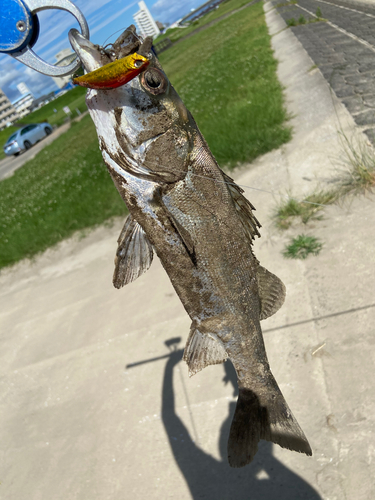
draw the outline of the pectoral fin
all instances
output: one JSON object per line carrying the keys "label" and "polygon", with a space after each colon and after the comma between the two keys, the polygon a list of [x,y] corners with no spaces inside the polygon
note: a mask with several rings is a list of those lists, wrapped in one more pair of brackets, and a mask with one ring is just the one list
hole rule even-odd
{"label": "pectoral fin", "polygon": [[189,336],[185,348],[183,358],[188,365],[190,377],[203,369],[207,366],[221,363],[225,361],[228,357],[227,353],[222,343],[218,339],[211,335],[206,333],[201,333],[193,321]]}
{"label": "pectoral fin", "polygon": [[152,246],[141,226],[129,215],[126,221],[118,239],[118,247],[115,260],[115,269],[113,279],[113,283],[116,288],[120,288],[125,285],[135,280],[149,268],[152,262],[153,256],[153,251]]}
{"label": "pectoral fin", "polygon": [[257,273],[258,286],[261,305],[260,320],[266,319],[276,313],[284,303],[286,293],[285,286],[281,280],[262,266],[258,266]]}
{"label": "pectoral fin", "polygon": [[168,215],[170,220],[181,240],[194,265],[196,265],[196,257],[195,252],[194,243],[188,231],[169,213]]}

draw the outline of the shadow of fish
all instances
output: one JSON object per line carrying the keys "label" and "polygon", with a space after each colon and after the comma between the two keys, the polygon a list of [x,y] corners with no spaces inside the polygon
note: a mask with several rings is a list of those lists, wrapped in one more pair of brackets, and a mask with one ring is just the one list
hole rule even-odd
{"label": "shadow of fish", "polygon": [[147,39],[142,43],[131,25],[108,50],[95,46],[73,29],[70,33],[70,40],[87,71],[93,71],[116,59],[136,52],[149,58],[151,62],[145,71],[124,86],[111,90],[88,90],[86,101],[96,128],[104,160],[116,186],[130,212],[119,238],[113,284],[118,288],[134,280],[150,267],[155,250],[192,322],[184,354],[191,375],[211,364],[221,363],[229,357],[237,371],[239,395],[228,442],[228,460],[231,467],[242,467],[253,459],[261,438],[286,448],[311,455],[311,449],[304,434],[290,410],[270,370],[259,321],[273,315],[285,301],[285,287],[279,279],[260,265],[252,251],[252,244],[260,226],[253,213],[254,207],[244,197],[241,190],[218,166],[195,122],[164,73],[157,59],[151,52],[151,40]]}

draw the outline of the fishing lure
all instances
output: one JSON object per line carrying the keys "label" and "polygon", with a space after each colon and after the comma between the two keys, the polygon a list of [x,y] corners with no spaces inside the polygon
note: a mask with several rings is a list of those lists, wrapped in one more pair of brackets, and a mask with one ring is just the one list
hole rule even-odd
{"label": "fishing lure", "polygon": [[137,53],[134,53],[105,65],[91,72],[73,79],[73,83],[87,88],[96,89],[113,89],[123,85],[130,81],[143,71],[148,65],[150,61],[144,56]]}

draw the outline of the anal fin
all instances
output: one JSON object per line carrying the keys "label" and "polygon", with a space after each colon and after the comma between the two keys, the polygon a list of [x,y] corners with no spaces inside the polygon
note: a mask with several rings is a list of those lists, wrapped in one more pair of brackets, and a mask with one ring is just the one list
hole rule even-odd
{"label": "anal fin", "polygon": [[136,280],[139,276],[149,269],[153,259],[153,251],[152,246],[141,226],[129,215],[126,220],[123,228],[118,239],[118,246],[115,261],[115,269],[113,279],[113,283],[116,288],[120,288],[129,283]]}
{"label": "anal fin", "polygon": [[207,366],[222,363],[229,357],[222,343],[216,338],[208,333],[202,333],[196,326],[195,322],[193,322],[185,348],[183,358],[188,365],[190,377],[200,371]]}
{"label": "anal fin", "polygon": [[276,276],[263,267],[259,265],[257,271],[257,275],[259,294],[261,305],[260,316],[260,320],[266,319],[276,313],[280,309],[284,302],[286,293],[285,286],[281,280]]}

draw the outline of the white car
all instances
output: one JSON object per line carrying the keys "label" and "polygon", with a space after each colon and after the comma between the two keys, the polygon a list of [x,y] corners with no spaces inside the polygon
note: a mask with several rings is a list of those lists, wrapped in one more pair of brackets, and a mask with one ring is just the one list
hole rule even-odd
{"label": "white car", "polygon": [[37,142],[48,135],[52,133],[53,130],[51,125],[46,122],[38,124],[30,124],[23,127],[9,137],[6,143],[3,148],[6,155],[10,156],[13,155],[18,156],[20,152],[26,150],[30,148]]}

